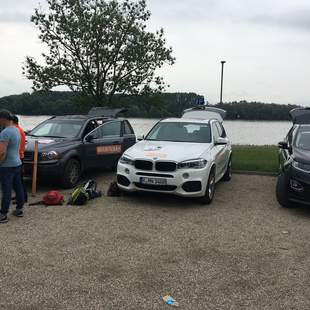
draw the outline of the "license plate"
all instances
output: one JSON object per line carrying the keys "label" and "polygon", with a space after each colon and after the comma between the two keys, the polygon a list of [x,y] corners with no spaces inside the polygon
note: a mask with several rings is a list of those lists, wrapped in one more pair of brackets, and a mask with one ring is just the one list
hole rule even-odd
{"label": "license plate", "polygon": [[155,178],[142,177],[140,178],[140,182],[141,184],[154,185],[167,185],[167,180],[162,178]]}

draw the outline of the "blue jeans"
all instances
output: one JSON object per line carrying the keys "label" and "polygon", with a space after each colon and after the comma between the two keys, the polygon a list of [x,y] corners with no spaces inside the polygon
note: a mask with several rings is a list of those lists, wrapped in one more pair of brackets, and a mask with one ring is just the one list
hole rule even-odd
{"label": "blue jeans", "polygon": [[12,189],[14,189],[16,193],[16,209],[22,209],[25,201],[24,189],[21,176],[22,170],[21,172],[22,166],[17,167],[0,167],[0,178],[2,191],[2,195],[1,208],[0,213],[4,215],[8,213],[10,207],[12,195]]}

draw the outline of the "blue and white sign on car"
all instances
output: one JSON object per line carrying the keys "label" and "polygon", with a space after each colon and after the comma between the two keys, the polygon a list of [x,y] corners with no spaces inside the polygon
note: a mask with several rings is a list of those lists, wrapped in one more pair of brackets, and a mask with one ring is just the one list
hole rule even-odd
{"label": "blue and white sign on car", "polygon": [[204,96],[198,96],[196,100],[196,105],[198,105],[202,106],[206,104]]}

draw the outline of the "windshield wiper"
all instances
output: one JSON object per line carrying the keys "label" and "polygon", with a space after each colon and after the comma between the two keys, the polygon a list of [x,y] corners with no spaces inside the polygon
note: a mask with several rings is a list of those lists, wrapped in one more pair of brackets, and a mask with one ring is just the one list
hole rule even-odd
{"label": "windshield wiper", "polygon": [[62,136],[45,135],[42,135],[40,136],[33,134],[28,133],[27,135],[32,137],[43,138],[66,138]]}

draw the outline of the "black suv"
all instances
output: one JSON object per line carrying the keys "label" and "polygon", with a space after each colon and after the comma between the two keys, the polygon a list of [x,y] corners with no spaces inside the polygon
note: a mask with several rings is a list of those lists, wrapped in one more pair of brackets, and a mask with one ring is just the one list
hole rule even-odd
{"label": "black suv", "polygon": [[279,143],[280,153],[279,151],[280,171],[276,191],[278,202],[284,207],[293,207],[297,204],[310,205],[310,108],[301,108],[299,109],[295,109],[290,112],[293,122],[293,126],[290,130],[285,140],[285,141]]}
{"label": "black suv", "polygon": [[114,117],[123,110],[120,109],[93,108],[88,115],[81,115],[61,116],[53,117],[41,123],[27,134],[27,140],[24,163],[25,173],[26,176],[31,176],[33,168],[34,150],[35,141],[39,142],[38,169],[38,176],[45,179],[60,181],[63,187],[68,188],[74,187],[78,182],[83,172],[92,168],[116,168],[118,160],[124,151],[136,143],[136,136],[128,120],[118,119]]}

